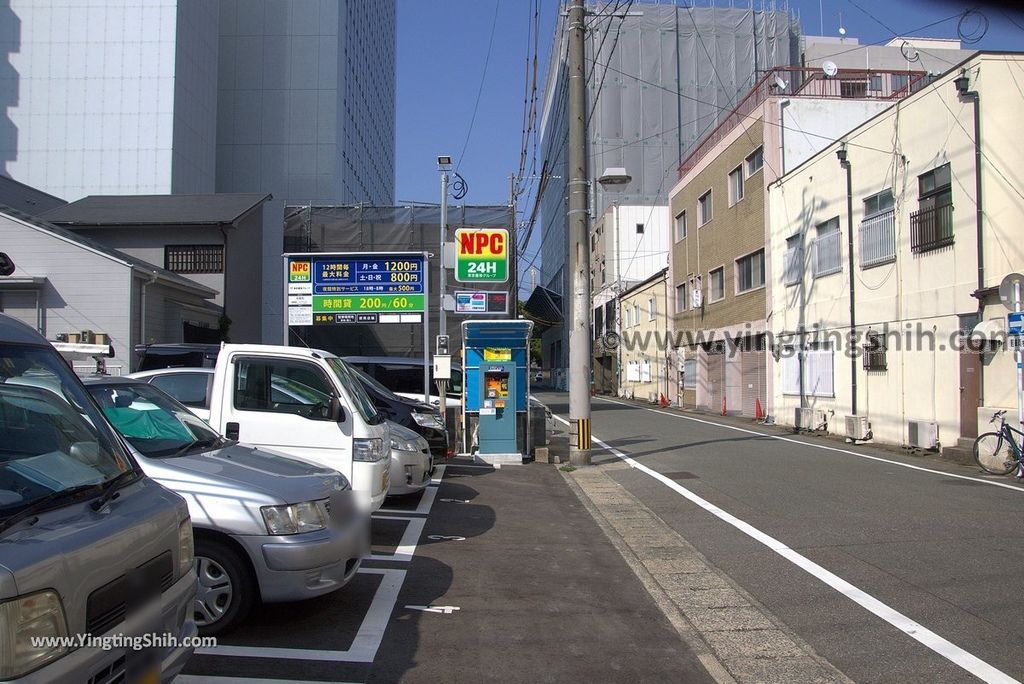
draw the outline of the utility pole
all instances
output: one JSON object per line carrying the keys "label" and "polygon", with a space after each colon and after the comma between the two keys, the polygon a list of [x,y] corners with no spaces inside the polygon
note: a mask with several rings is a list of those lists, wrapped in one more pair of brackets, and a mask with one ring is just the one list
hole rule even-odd
{"label": "utility pole", "polygon": [[569,204],[568,217],[569,243],[569,265],[572,291],[571,316],[571,327],[569,331],[569,409],[571,429],[575,434],[570,441],[570,463],[574,465],[589,465],[591,461],[591,381],[590,270],[587,157],[586,153],[585,50],[584,0],[571,0],[568,12],[569,32],[568,72],[569,162]]}
{"label": "utility pole", "polygon": [[440,269],[439,278],[439,335],[447,335],[445,306],[444,305],[446,293],[446,269],[448,265],[444,263],[444,255],[447,229],[448,189],[449,179],[448,172],[451,162],[450,157],[438,157],[439,169],[441,173],[440,237],[439,258]]}
{"label": "utility pole", "polygon": [[512,220],[509,232],[510,238],[509,264],[510,270],[510,280],[511,284],[509,296],[511,300],[511,318],[519,319],[518,306],[518,289],[519,285],[518,270],[517,220],[516,203],[516,183],[515,174],[509,174],[509,203]]}

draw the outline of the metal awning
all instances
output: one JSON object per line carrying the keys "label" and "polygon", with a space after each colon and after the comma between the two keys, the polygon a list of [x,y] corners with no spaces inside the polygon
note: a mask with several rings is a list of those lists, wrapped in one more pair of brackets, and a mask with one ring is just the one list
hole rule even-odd
{"label": "metal awning", "polygon": [[22,277],[10,276],[12,277],[0,277],[0,291],[13,291],[17,290],[28,291],[37,291],[42,289],[47,282],[47,277],[30,277],[26,276]]}
{"label": "metal awning", "polygon": [[557,326],[562,325],[564,318],[561,310],[562,306],[562,297],[557,293],[541,286],[536,286],[524,306],[524,317],[534,322],[535,326],[542,331]]}

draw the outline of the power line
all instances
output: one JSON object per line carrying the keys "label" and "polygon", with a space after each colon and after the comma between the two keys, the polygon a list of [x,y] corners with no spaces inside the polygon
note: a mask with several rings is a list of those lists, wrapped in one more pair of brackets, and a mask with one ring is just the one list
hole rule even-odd
{"label": "power line", "polygon": [[493,45],[495,32],[501,0],[495,0],[495,9],[487,51],[482,71],[480,83],[467,135],[454,170],[458,171],[469,143],[485,82],[488,65]]}

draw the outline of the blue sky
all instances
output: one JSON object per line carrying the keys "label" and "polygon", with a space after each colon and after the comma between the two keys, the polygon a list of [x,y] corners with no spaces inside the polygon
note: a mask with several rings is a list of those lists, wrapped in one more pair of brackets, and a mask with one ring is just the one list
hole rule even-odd
{"label": "blue sky", "polygon": [[[451,155],[470,190],[462,202],[468,204],[506,204],[509,196],[509,175],[518,170],[522,136],[527,57],[531,52],[530,30],[532,3],[527,0],[398,0],[397,120],[396,203],[441,201],[436,156]],[[958,15],[974,3],[932,0],[791,0],[788,7],[800,17],[803,34],[838,35],[840,24],[863,44],[887,42],[894,34],[952,38],[957,36]],[[984,30],[984,35],[974,48],[998,50],[1024,50],[1024,13],[1008,14],[1014,2],[981,4],[981,12],[988,21],[987,30],[976,15],[968,18],[961,27],[968,36]],[[561,0],[540,0],[539,63],[539,87],[543,89],[543,78]],[[734,7],[748,5],[747,0],[733,0]],[[521,200],[520,210],[529,209],[529,200]],[[706,6],[709,0],[697,0],[696,6]],[[718,6],[728,6],[728,0],[718,0]]]}

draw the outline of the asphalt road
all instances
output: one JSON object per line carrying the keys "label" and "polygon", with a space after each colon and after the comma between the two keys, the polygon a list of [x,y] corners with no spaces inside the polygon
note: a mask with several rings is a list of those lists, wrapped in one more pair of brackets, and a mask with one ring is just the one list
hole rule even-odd
{"label": "asphalt road", "polygon": [[398,500],[389,498],[372,519],[372,552],[353,581],[338,592],[310,601],[256,607],[243,626],[220,639],[217,647],[195,654],[175,684],[283,684],[287,682],[594,682],[713,682],[701,662],[661,611],[554,466],[539,463],[496,470],[456,458],[435,472],[434,482],[424,493]]}
{"label": "asphalt road", "polygon": [[[595,446],[595,463],[628,457],[640,467],[617,469],[610,475],[834,666],[856,682],[960,682],[1024,680],[1024,488],[1007,479],[984,476],[977,468],[817,438],[798,436],[744,422],[595,398],[592,415],[592,435],[612,449]],[[567,394],[541,393],[537,396],[562,418],[568,418]]]}

